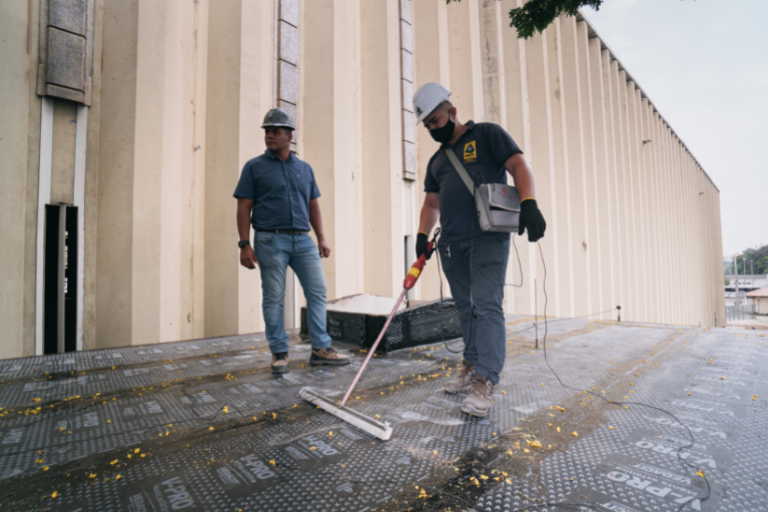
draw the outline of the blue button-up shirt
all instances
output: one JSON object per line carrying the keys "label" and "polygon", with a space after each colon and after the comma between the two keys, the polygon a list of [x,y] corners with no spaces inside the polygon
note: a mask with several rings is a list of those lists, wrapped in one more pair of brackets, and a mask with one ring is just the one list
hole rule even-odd
{"label": "blue button-up shirt", "polygon": [[309,201],[321,196],[315,180],[313,171],[309,164],[301,160],[292,153],[286,161],[282,162],[272,151],[267,149],[263,155],[252,159],[245,164],[239,181],[234,193],[234,197],[254,200],[251,215],[251,223],[255,229],[275,230],[280,229],[310,230],[309,217]]}

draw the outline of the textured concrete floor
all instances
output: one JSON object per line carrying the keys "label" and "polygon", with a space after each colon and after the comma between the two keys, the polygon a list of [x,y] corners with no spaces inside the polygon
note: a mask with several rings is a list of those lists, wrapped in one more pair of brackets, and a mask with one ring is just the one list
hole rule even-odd
{"label": "textured concrete floor", "polygon": [[506,366],[487,419],[472,418],[460,413],[461,396],[443,394],[441,384],[455,374],[460,357],[438,344],[376,356],[350,406],[394,424],[393,440],[381,442],[298,399],[299,388],[310,384],[338,397],[351,381],[363,357],[356,352],[352,366],[340,368],[309,368],[309,346],[293,340],[289,375],[277,378],[269,372],[269,355],[263,334],[0,361],[0,506],[1,510],[128,511],[206,510],[315,511],[442,510],[510,511],[517,510],[768,510],[768,417],[766,413],[768,337],[764,331],[722,329],[549,319],[546,354],[562,385],[546,365],[543,351],[534,349],[535,330],[529,318],[510,316]]}

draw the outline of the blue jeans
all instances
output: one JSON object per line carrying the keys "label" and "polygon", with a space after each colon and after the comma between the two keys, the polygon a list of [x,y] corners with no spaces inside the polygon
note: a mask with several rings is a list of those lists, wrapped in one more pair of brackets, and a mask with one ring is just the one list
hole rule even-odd
{"label": "blue jeans", "polygon": [[[460,316],[460,323],[465,344],[464,359],[475,366],[475,372],[488,378],[496,385],[499,381],[499,375],[503,368],[505,359],[506,332],[503,308],[504,286],[511,239],[492,235],[475,239],[473,255],[471,242],[445,245],[438,244],[441,262]],[[474,316],[471,308],[474,303]],[[470,260],[472,268],[470,273]]]}
{"label": "blue jeans", "polygon": [[266,327],[266,336],[273,354],[288,352],[288,337],[284,327],[283,304],[285,293],[286,270],[289,265],[298,278],[307,300],[307,319],[311,344],[314,351],[328,348],[331,344],[331,339],[326,330],[326,296],[327,290],[318,249],[309,235],[291,235],[260,232],[256,232],[254,247],[259,264],[262,286],[262,309]]}

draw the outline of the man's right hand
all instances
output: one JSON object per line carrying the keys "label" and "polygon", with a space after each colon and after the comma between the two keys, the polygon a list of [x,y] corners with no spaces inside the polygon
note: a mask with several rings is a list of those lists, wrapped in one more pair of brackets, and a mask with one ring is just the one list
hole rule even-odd
{"label": "man's right hand", "polygon": [[240,254],[240,261],[241,265],[249,269],[255,269],[258,264],[257,258],[253,249],[250,245],[246,245],[241,249]]}

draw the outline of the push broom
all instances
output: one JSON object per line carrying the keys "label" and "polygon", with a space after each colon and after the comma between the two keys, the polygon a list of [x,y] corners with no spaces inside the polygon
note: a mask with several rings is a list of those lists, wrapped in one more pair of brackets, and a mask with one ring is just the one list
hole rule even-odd
{"label": "push broom", "polygon": [[387,422],[382,422],[346,407],[346,403],[353,391],[381,341],[406,294],[416,283],[426,263],[427,255],[431,255],[435,246],[435,241],[439,233],[439,227],[435,234],[432,241],[428,243],[427,253],[420,256],[406,275],[403,285],[403,290],[377,338],[371,347],[365,360],[361,366],[341,402],[334,402],[308,387],[302,388],[299,394],[302,399],[312,403],[339,418],[380,439],[385,441],[390,439],[392,432],[392,426]]}

